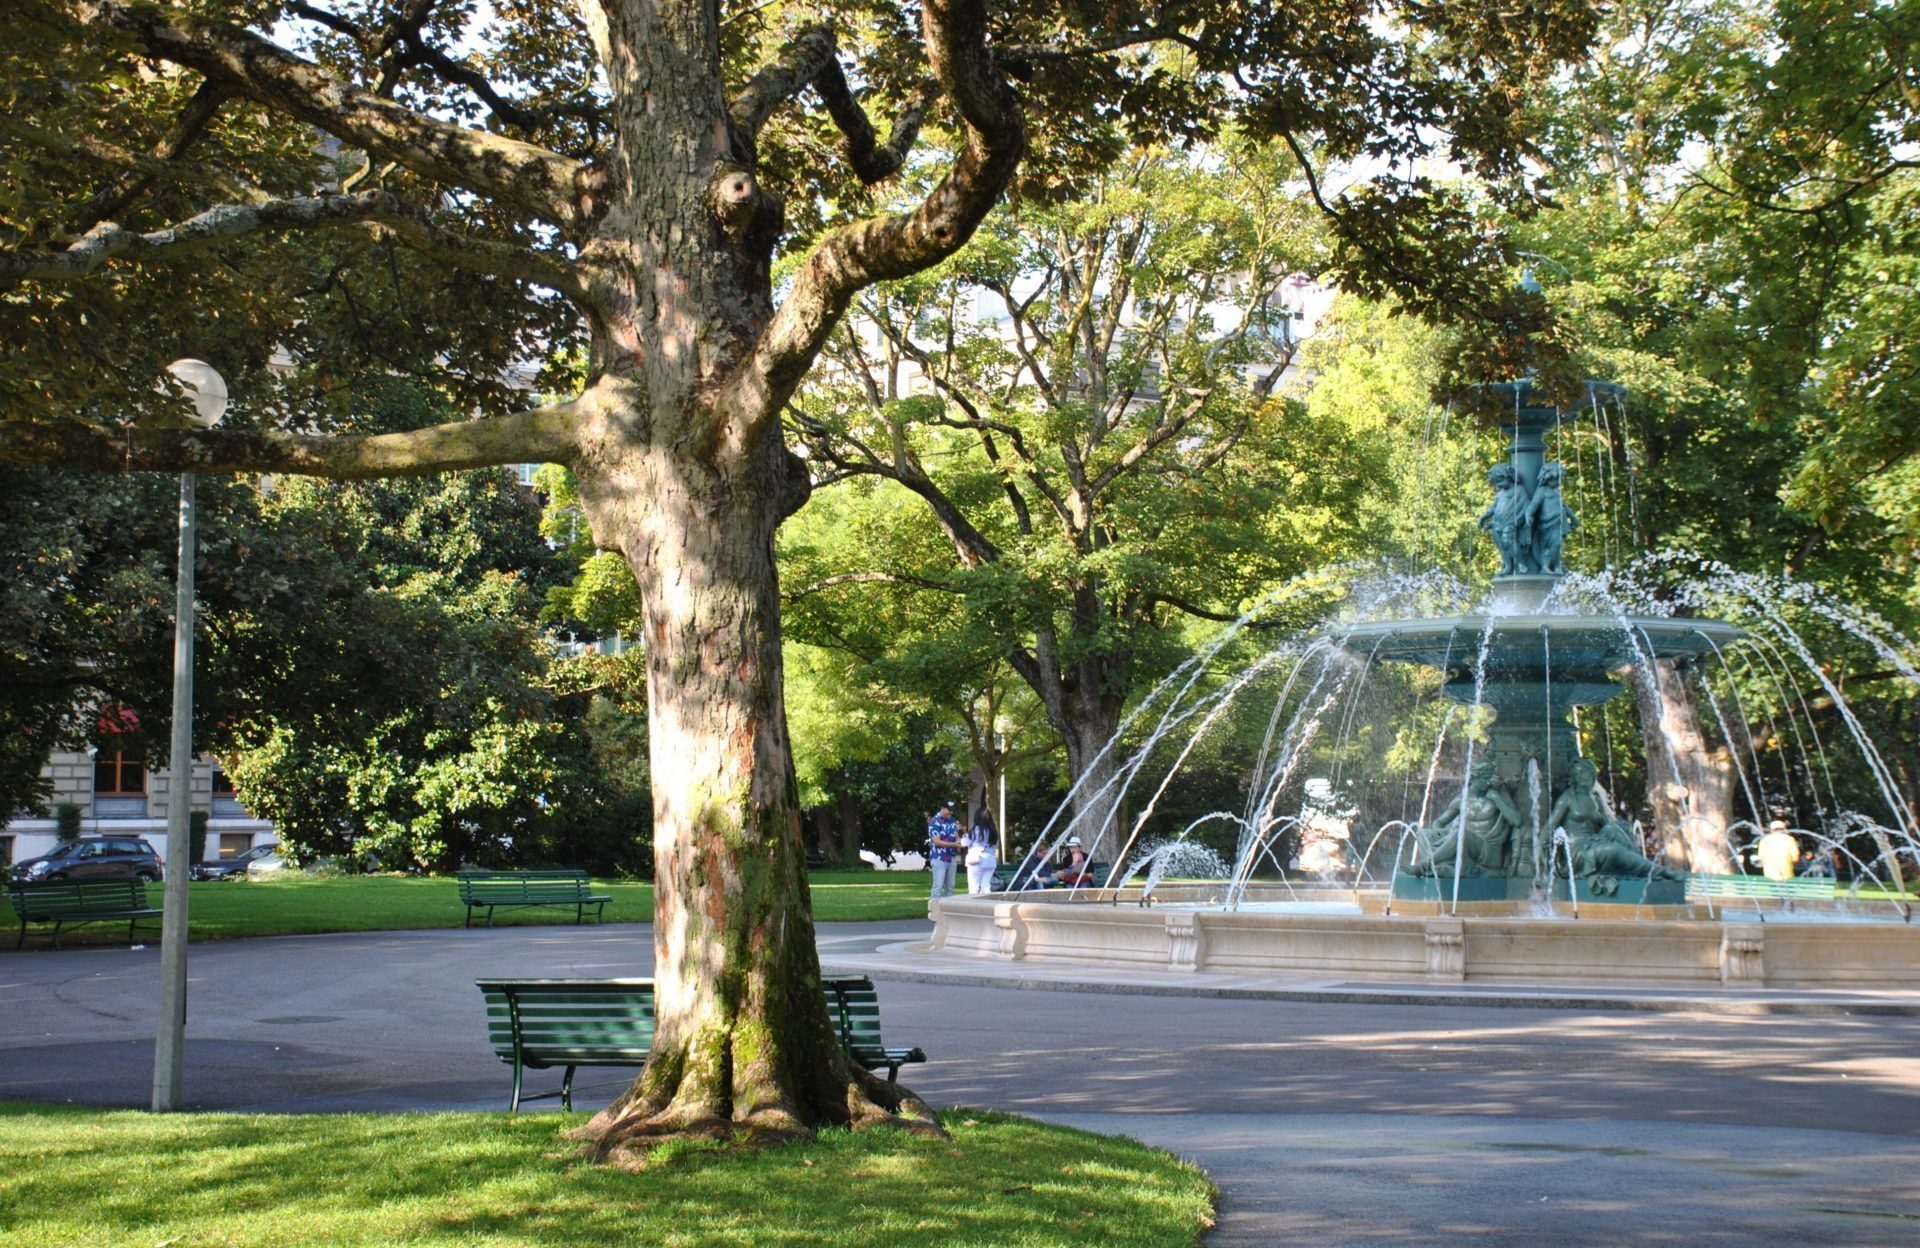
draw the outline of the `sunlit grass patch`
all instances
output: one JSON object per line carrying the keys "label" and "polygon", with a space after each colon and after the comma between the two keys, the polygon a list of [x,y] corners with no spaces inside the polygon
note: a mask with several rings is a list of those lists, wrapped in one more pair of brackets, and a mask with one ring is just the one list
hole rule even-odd
{"label": "sunlit grass patch", "polygon": [[99,1248],[134,1244],[263,1248],[270,1245],[549,1248],[601,1245],[759,1245],[912,1246],[1193,1245],[1211,1219],[1211,1187],[1200,1170],[1136,1142],[989,1113],[961,1110],[944,1116],[953,1139],[935,1140],[890,1130],[825,1133],[816,1140],[754,1151],[678,1147],[659,1150],[649,1168],[637,1173],[584,1163],[558,1137],[557,1130],[581,1115],[157,1115],[30,1105],[0,1105],[0,1247]]}

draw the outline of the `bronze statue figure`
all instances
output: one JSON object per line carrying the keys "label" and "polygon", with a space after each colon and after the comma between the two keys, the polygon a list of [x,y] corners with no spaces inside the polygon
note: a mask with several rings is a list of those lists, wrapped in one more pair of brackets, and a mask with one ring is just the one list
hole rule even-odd
{"label": "bronze statue figure", "polygon": [[[1474,762],[1462,792],[1428,825],[1414,829],[1422,853],[1412,873],[1423,875],[1452,875],[1464,831],[1466,858],[1457,868],[1464,876],[1490,876],[1503,874],[1508,847],[1521,823],[1521,815],[1514,801],[1497,782],[1496,766],[1491,759],[1481,758]],[[1461,816],[1463,802],[1466,808],[1464,824]]]}
{"label": "bronze statue figure", "polygon": [[1573,762],[1567,787],[1561,792],[1547,820],[1547,827],[1566,830],[1571,843],[1572,873],[1577,877],[1604,875],[1684,881],[1685,875],[1643,856],[1630,829],[1611,816],[1597,793],[1597,768],[1584,757]]}
{"label": "bronze statue figure", "polygon": [[1494,500],[1479,518],[1479,527],[1488,531],[1500,553],[1502,561],[1499,575],[1504,576],[1534,572],[1531,532],[1521,521],[1528,505],[1528,497],[1513,467],[1507,463],[1497,463],[1488,470],[1488,480],[1495,490]]}
{"label": "bronze statue figure", "polygon": [[1560,486],[1565,470],[1559,463],[1548,463],[1541,468],[1538,484],[1522,515],[1519,527],[1530,534],[1533,571],[1559,576],[1567,572],[1562,555],[1566,537],[1579,527],[1577,519],[1566,506]]}

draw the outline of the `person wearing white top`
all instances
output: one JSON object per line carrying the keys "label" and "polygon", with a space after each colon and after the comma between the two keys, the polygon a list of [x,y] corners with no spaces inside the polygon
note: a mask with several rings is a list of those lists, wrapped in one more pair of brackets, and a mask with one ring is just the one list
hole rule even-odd
{"label": "person wearing white top", "polygon": [[970,894],[981,894],[993,891],[993,878],[997,863],[997,834],[988,810],[983,806],[976,815],[965,837],[967,873]]}

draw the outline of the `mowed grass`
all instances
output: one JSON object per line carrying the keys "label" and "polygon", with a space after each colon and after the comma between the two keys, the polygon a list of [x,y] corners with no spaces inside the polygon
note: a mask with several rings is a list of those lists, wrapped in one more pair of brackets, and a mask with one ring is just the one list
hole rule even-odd
{"label": "mowed grass", "polygon": [[[190,886],[189,923],[191,939],[363,931],[462,927],[467,915],[452,877],[371,876],[320,878],[290,872],[260,880],[195,882]],[[925,872],[818,871],[809,875],[815,918],[822,921],[925,918],[929,878]],[[650,883],[621,880],[595,880],[593,892],[611,897],[604,918],[609,923],[648,922],[653,916],[653,889]],[[495,910],[494,926],[572,924],[575,918],[571,907],[515,907]],[[62,943],[125,943],[126,924],[105,922],[62,933]],[[50,945],[51,925],[29,926],[29,945]],[[157,940],[158,922],[140,928],[142,940]],[[161,885],[148,886],[149,904],[160,905]],[[475,912],[474,924],[484,924],[485,912]]]}
{"label": "mowed grass", "polygon": [[1183,1246],[1196,1244],[1212,1216],[1212,1187],[1201,1170],[1142,1144],[991,1113],[957,1110],[943,1117],[954,1138],[946,1142],[891,1130],[824,1133],[818,1140],[756,1151],[672,1150],[638,1174],[582,1162],[556,1135],[583,1115],[436,1114],[275,1116],[114,1112],[0,1103],[0,1246],[10,1248],[121,1248],[127,1244],[196,1247],[588,1248],[594,1245],[732,1246],[832,1245],[839,1248],[976,1245],[1000,1248],[1047,1248],[1054,1245]]}

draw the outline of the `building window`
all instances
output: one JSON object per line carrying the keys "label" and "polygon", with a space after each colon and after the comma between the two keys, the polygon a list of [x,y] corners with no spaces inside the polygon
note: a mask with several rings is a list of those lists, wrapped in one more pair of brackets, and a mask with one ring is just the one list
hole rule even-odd
{"label": "building window", "polygon": [[94,791],[97,796],[144,796],[146,792],[146,772],[143,757],[118,750],[109,753],[102,749],[95,758]]}
{"label": "building window", "polygon": [[102,818],[140,818],[147,814],[146,798],[147,786],[144,760],[140,755],[122,750],[102,750],[96,755],[94,771],[94,816]]}
{"label": "building window", "polygon": [[248,813],[238,799],[236,790],[231,779],[220,765],[216,763],[212,775],[211,800],[211,816],[215,818],[248,818]]}
{"label": "building window", "polygon": [[226,860],[238,857],[252,848],[253,837],[250,832],[240,834],[219,834],[217,845],[217,859]]}

